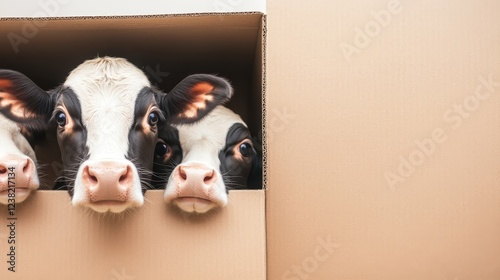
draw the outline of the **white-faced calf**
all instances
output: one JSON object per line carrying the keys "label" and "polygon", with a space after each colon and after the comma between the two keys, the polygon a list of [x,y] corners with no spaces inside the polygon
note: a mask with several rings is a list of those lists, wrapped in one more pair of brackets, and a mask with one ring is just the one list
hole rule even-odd
{"label": "white-faced calf", "polygon": [[26,139],[21,133],[20,129],[17,124],[0,115],[0,204],[8,204],[12,202],[19,203],[24,201],[32,191],[38,189],[39,183],[38,174],[36,168],[36,159],[34,151]]}
{"label": "white-faced calf", "polygon": [[223,79],[210,75],[193,75],[186,78],[167,94],[153,88],[143,72],[123,58],[104,57],[86,61],[73,70],[62,85],[51,91],[44,91],[28,78],[21,73],[9,70],[0,70],[0,112],[10,119],[34,130],[49,130],[51,126],[55,126],[64,169],[63,176],[58,183],[67,186],[74,205],[88,207],[98,212],[121,212],[129,208],[143,205],[144,199],[143,194],[150,184],[154,155],[158,134],[158,126],[170,122],[178,124],[196,121],[212,110],[215,106],[224,102],[231,96],[232,90],[229,84]]}
{"label": "white-faced calf", "polygon": [[176,125],[172,127],[165,127],[160,130],[159,142],[156,147],[154,172],[157,180],[164,183],[168,180],[164,195],[165,201],[178,207],[185,212],[196,213],[204,213],[214,208],[226,206],[228,199],[228,189],[260,189],[262,185],[262,165],[260,156],[256,152],[250,133],[246,125],[239,116],[232,111],[222,106],[218,106],[206,116],[198,122],[191,124]]}

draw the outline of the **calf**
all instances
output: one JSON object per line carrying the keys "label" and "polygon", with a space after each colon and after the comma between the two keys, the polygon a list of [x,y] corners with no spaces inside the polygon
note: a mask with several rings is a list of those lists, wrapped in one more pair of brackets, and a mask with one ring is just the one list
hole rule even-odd
{"label": "calf", "polygon": [[187,213],[204,213],[214,208],[226,206],[228,199],[227,193],[229,189],[260,189],[262,185],[262,170],[261,159],[254,147],[250,133],[246,125],[239,116],[232,111],[222,106],[218,106],[212,112],[196,123],[192,124],[175,125],[174,127],[165,127],[161,129],[158,143],[155,150],[155,164],[154,171],[157,181],[166,183],[164,198],[166,202],[171,203]]}
{"label": "calf", "polygon": [[224,102],[231,96],[232,90],[228,82],[216,76],[199,74],[187,77],[176,86],[167,94],[153,88],[143,72],[123,58],[104,57],[86,61],[73,70],[62,85],[51,91],[46,92],[21,73],[9,70],[0,70],[0,112],[10,119],[35,131],[48,130],[55,127],[64,169],[63,175],[57,183],[67,187],[71,196],[73,205],[87,207],[97,212],[113,212],[118,213],[130,208],[141,206],[144,202],[143,194],[150,184],[155,146],[158,135],[158,127],[164,125],[167,121],[177,124],[194,122],[210,112],[215,106]]}
{"label": "calf", "polygon": [[20,128],[15,123],[0,115],[0,200],[0,204],[9,204],[13,202],[18,203],[23,202],[29,195],[32,191],[38,189],[39,185],[39,180],[35,164],[36,160],[35,153],[25,137],[21,133]]}

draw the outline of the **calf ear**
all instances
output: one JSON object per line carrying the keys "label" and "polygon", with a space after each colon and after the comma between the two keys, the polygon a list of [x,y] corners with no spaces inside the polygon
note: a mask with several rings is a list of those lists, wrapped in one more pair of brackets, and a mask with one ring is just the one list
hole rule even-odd
{"label": "calf ear", "polygon": [[161,103],[162,110],[166,112],[170,122],[174,124],[191,123],[201,119],[217,106],[226,102],[231,98],[233,91],[229,82],[221,77],[207,74],[197,74],[189,76],[184,79],[170,92],[163,96]]}
{"label": "calf ear", "polygon": [[47,125],[47,121],[50,117],[52,110],[52,102],[50,94],[38,87],[34,82],[24,75],[16,71],[0,69],[0,112],[9,119],[20,124],[28,129],[38,129]]}

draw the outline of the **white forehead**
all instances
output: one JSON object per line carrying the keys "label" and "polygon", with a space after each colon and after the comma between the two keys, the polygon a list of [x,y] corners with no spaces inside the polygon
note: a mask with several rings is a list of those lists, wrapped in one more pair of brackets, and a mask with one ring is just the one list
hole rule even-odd
{"label": "white forehead", "polygon": [[236,123],[242,123],[246,128],[246,125],[240,117],[240,116],[223,106],[217,106],[215,109],[202,119],[194,124],[178,125],[176,127],[179,132],[179,140],[183,150],[185,153],[190,151],[192,147],[202,144],[209,145],[218,150],[222,149],[225,145],[227,134],[231,126],[232,126]]}
{"label": "white forehead", "polygon": [[[138,95],[143,88],[152,86],[143,72],[125,59],[121,58],[103,57],[86,61],[73,70],[66,79],[64,86],[71,88],[80,101],[82,116],[82,122],[87,130],[87,144],[91,157],[95,156],[102,157],[121,155],[126,155],[128,148],[128,132],[134,120],[135,103]],[[114,143],[112,146],[103,143]]]}
{"label": "white forehead", "polygon": [[[142,88],[150,86],[150,82],[142,71],[123,58],[103,57],[85,61],[72,71],[67,78],[64,85],[71,87],[78,97],[82,100],[90,99],[94,100],[98,97],[111,97],[126,97],[135,99],[135,97]],[[117,100],[121,102],[126,100]]]}

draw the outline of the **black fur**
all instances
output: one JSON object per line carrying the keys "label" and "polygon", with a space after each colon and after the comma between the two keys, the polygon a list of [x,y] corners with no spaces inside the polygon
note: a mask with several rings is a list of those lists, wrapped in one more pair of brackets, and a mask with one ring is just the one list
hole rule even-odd
{"label": "black fur", "polygon": [[5,93],[15,93],[16,98],[22,102],[25,108],[25,117],[21,118],[11,113],[11,105],[4,107],[0,107],[0,112],[8,118],[24,126],[30,130],[42,131],[46,128],[47,122],[51,114],[54,107],[54,104],[50,94],[39,87],[30,79],[21,73],[11,70],[0,69],[0,81],[4,81],[10,84],[12,86],[5,88],[0,88],[0,100],[5,99]]}
{"label": "black fur", "polygon": [[[61,153],[61,158],[64,168],[62,176],[56,182],[56,188],[61,189],[67,189],[70,195],[73,195],[74,182],[76,178],[76,174],[81,164],[90,157],[86,144],[87,140],[87,129],[83,124],[81,118],[82,114],[81,105],[78,98],[72,89],[67,87],[57,94],[56,107],[60,104],[64,104],[74,124],[72,129],[74,133],[66,134],[57,133],[57,139]],[[50,124],[57,126],[54,119],[56,111],[55,110],[53,116],[50,120]],[[64,128],[57,127],[58,132],[62,132]]]}
{"label": "black fur", "polygon": [[244,157],[240,160],[234,157],[234,153],[233,151],[240,142],[246,139],[250,140],[252,139],[249,131],[247,127],[240,123],[234,123],[229,129],[227,133],[225,147],[219,152],[220,166],[220,170],[223,175],[224,183],[228,189],[262,189],[262,165],[260,156],[257,154],[252,141],[252,146],[251,153],[246,157]]}
{"label": "black fur", "polygon": [[151,187],[147,182],[151,182],[153,175],[145,170],[153,170],[153,156],[154,150],[157,140],[158,126],[162,125],[165,121],[163,114],[159,111],[159,120],[156,128],[152,128],[149,134],[144,134],[142,122],[152,104],[156,105],[155,94],[150,88],[143,88],[136,99],[134,113],[134,121],[128,135],[129,143],[128,151],[126,158],[133,162],[139,171],[139,176],[142,183],[142,189],[143,193]]}
{"label": "black fur", "polygon": [[177,129],[165,123],[159,130],[158,140],[166,144],[170,152],[163,156],[154,155],[153,174],[152,185],[153,189],[165,189],[169,177],[176,166],[181,163],[183,156],[183,152],[179,140],[179,134]]}

